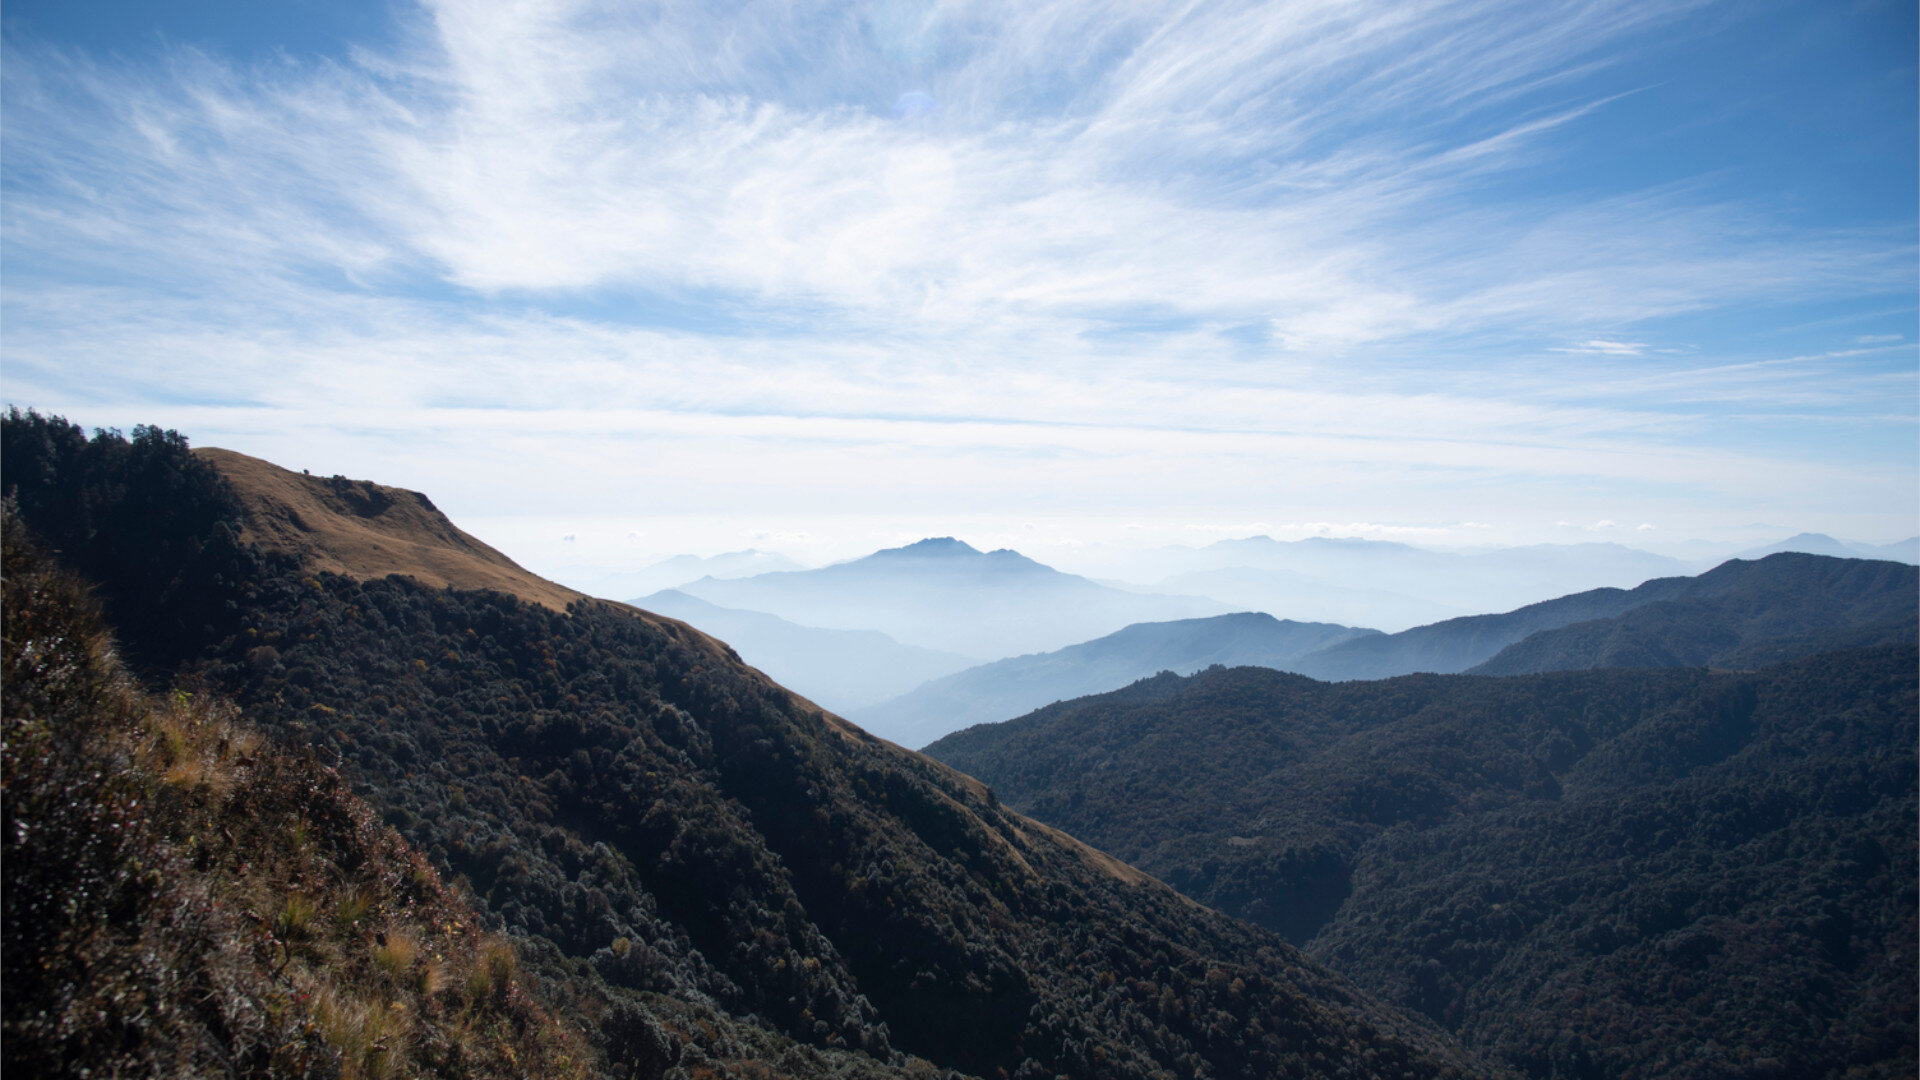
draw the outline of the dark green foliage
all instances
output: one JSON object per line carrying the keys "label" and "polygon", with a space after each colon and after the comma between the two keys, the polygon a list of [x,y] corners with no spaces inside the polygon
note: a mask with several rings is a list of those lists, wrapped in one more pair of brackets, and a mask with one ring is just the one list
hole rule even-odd
{"label": "dark green foliage", "polygon": [[928,752],[992,782],[1007,802],[1130,859],[1196,897],[1285,932],[1369,990],[1426,1013],[1476,1045],[1537,1076],[1910,1075],[1915,1064],[1916,864],[1915,658],[1909,648],[1842,652],[1746,675],[1697,670],[1609,671],[1496,679],[1437,675],[1331,685],[1260,669],[1217,669],[1186,680],[1169,676],[948,737]]}
{"label": "dark green foliage", "polygon": [[[205,675],[229,686],[283,730],[339,758],[412,841],[466,879],[514,935],[549,941],[614,985],[716,1002],[824,1047],[856,1047],[887,1059],[897,1047],[944,1065],[989,1075],[1032,1058],[1048,1074],[1138,1076],[1206,1061],[1211,1075],[1257,1077],[1311,1070],[1312,1047],[1331,1054],[1376,1038],[1344,1010],[1367,1011],[1353,995],[1302,970],[1284,945],[1148,887],[1125,886],[1056,845],[1013,845],[1017,823],[956,775],[847,734],[686,635],[609,606],[583,605],[564,615],[491,593],[432,592],[399,578],[367,583],[288,576],[265,584],[260,602]],[[1242,983],[1241,1018],[1203,988],[1216,968]],[[1391,1042],[1374,1050],[1382,1062],[1419,1060]],[[1115,979],[1155,987],[1115,994]]]}
{"label": "dark green foliage", "polygon": [[101,587],[108,621],[128,644],[129,660],[144,671],[164,673],[193,655],[205,642],[230,633],[246,595],[246,582],[261,573],[262,554],[238,542],[240,508],[228,486],[212,467],[196,459],[179,433],[146,426],[135,427],[131,440],[114,431],[98,431],[91,439],[64,419],[11,409],[0,427],[0,459],[6,473],[0,485],[35,531],[57,550],[63,564]]}

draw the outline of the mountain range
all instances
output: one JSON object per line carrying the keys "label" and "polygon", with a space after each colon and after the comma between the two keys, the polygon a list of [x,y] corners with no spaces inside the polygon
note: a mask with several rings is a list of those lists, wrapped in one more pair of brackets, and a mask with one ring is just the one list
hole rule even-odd
{"label": "mountain range", "polygon": [[[1462,617],[1393,634],[1341,642],[1292,662],[1289,669],[1321,679],[1376,679],[1414,672],[1458,673],[1492,662],[1502,651],[1540,633],[1611,619],[1660,604],[1686,604],[1691,627],[1672,626],[1667,647],[1653,646],[1636,660],[1616,645],[1609,663],[1654,667],[1684,662],[1704,663],[1724,652],[1730,662],[1744,649],[1773,650],[1775,660],[1820,650],[1824,633],[1846,633],[1912,617],[1914,568],[1900,564],[1783,553],[1754,562],[1732,560],[1700,576],[1655,579],[1630,590],[1598,589],[1527,606],[1503,614]],[[1589,661],[1554,659],[1546,654],[1571,645],[1548,644],[1487,669],[1488,673],[1593,666]],[[1549,640],[1561,643],[1605,633],[1603,627],[1590,625]],[[1681,609],[1655,606],[1643,619],[1676,618]],[[1678,640],[1686,633],[1709,634],[1692,644]],[[1808,636],[1803,645],[1791,645],[1794,636]],[[1589,653],[1607,646],[1588,643]]]}
{"label": "mountain range", "polygon": [[1007,658],[936,679],[901,696],[848,714],[862,727],[907,746],[919,746],[959,728],[1011,718],[1052,702],[1110,690],[1159,671],[1191,673],[1213,665],[1253,665],[1279,667],[1333,643],[1379,633],[1337,625],[1279,620],[1263,613],[1239,613],[1199,619],[1137,624],[1095,640],[1048,653]]}
{"label": "mountain range", "polygon": [[1008,549],[983,552],[953,538],[933,538],[816,570],[781,572],[729,580],[705,578],[682,585],[680,591],[720,606],[768,613],[808,627],[878,630],[901,643],[989,660],[1064,647],[1110,633],[1130,624],[1228,613],[1226,605],[1204,598],[1138,593],[1101,585],[1079,576],[1062,573]]}
{"label": "mountain range", "polygon": [[[44,678],[50,714],[90,717],[110,702],[39,658],[77,655],[85,664],[131,663],[156,700],[204,703],[237,737],[158,743],[157,805],[74,786],[23,802],[6,786],[6,1052],[10,1064],[87,1053],[118,1074],[166,1072],[173,1045],[141,1040],[170,1008],[200,1007],[235,983],[238,960],[259,964],[258,992],[299,1041],[285,1050],[307,1075],[385,1075],[404,1061],[455,1074],[516,1050],[462,1024],[559,1024],[520,1027],[529,1070],[598,1076],[1051,1077],[1500,1076],[1428,1022],[1369,998],[1271,933],[1191,903],[1140,871],[1004,806],[985,784],[865,733],[786,690],[689,625],[544,583],[457,530],[423,496],[366,482],[303,476],[231,454],[191,453],[177,434],[137,427],[131,439],[14,411],[0,430],[8,551],[30,529],[91,585],[118,646],[74,648],[58,620],[9,608],[7,656]],[[158,860],[126,868],[131,882],[175,864],[206,876],[178,909],[136,900],[157,891],[53,891],[62,865],[37,838],[119,835],[88,824],[139,819]],[[252,772],[273,761],[296,792],[346,789],[372,809],[364,820],[321,800],[278,850],[294,853],[240,881],[237,850]],[[438,943],[457,926],[405,921],[431,900],[500,935],[499,943],[451,986]],[[233,934],[165,969],[141,967],[140,940],[217,909]],[[70,935],[74,950],[34,951],[18,913],[43,909],[126,931],[129,948],[108,952],[100,936]],[[200,1060],[239,1062],[273,1032],[221,1024],[195,1029]],[[27,706],[9,675],[7,776],[33,774],[12,736]],[[96,996],[60,996],[123,957],[135,973]],[[176,788],[202,800],[210,837],[176,814]],[[175,769],[189,744],[221,759],[225,773]],[[385,867],[377,892],[348,885]],[[390,845],[370,867],[364,840]],[[30,982],[51,996],[16,996]]]}

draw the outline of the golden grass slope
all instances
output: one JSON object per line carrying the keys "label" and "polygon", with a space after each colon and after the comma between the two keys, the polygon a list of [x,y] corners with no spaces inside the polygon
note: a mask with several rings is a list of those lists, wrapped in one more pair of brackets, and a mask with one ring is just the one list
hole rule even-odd
{"label": "golden grass slope", "polygon": [[259,459],[221,448],[200,448],[195,453],[218,469],[240,495],[247,509],[245,540],[291,555],[311,569],[361,579],[400,574],[431,586],[494,590],[559,611],[585,596],[532,574],[495,549],[457,528],[421,493],[372,483],[295,473]]}

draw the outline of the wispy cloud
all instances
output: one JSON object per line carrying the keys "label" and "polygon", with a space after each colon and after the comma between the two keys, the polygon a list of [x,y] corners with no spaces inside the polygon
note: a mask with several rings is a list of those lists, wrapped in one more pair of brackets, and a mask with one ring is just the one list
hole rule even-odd
{"label": "wispy cloud", "polygon": [[1609,356],[1638,356],[1643,355],[1647,347],[1644,343],[1617,341],[1602,339],[1592,339],[1572,346],[1556,347],[1551,350],[1555,352]]}
{"label": "wispy cloud", "polygon": [[[666,474],[695,470],[724,498],[815,499],[859,485],[890,497],[1035,499],[1068,482],[1115,503],[1272,512],[1248,501],[1310,497],[1326,521],[1398,520],[1378,507],[1341,508],[1336,493],[1432,485],[1431,520],[1453,521],[1460,486],[1588,481],[1687,496],[1897,488],[1906,474],[1849,478],[1837,457],[1699,437],[1726,405],[1760,414],[1884,405],[1887,367],[1693,348],[1676,362],[1648,320],[1822,298],[1912,293],[1912,229],[1791,227],[1753,206],[1686,183],[1597,191],[1526,187],[1520,179],[1576,161],[1580,136],[1638,87],[1601,77],[1700,4],[1240,2],[1165,8],[1105,3],[802,3],[608,5],[427,2],[397,46],[339,61],[236,63],[188,50],[139,68],[19,40],[4,52],[4,305],[9,399],[112,410],[161,404],[264,441],[341,426],[503,464],[484,436],[571,469],[567,495],[665,484],[690,501],[708,497]],[[1847,331],[1843,342],[1910,355],[1904,335]],[[643,465],[619,453],[634,440],[663,453]]]}

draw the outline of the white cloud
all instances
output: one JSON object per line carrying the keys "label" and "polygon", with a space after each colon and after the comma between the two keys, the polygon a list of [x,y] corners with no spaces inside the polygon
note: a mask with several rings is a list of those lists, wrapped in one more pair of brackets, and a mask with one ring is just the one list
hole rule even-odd
{"label": "white cloud", "polygon": [[1592,339],[1574,346],[1558,347],[1551,350],[1555,352],[1612,356],[1642,356],[1647,348],[1646,343],[1617,341],[1602,339]]}
{"label": "white cloud", "polygon": [[[1691,4],[1231,2],[1185,8],[957,2],[914,10],[752,0],[721,21],[705,5],[473,2],[428,4],[421,37],[384,56],[243,68],[189,53],[141,70],[13,44],[5,55],[6,386],[10,400],[169,423],[321,462],[349,424],[371,475],[536,506],[651,496],[679,507],[899,504],[957,511],[1006,497],[1012,518],[1066,498],[1165,527],[1285,514],[1326,535],[1437,536],[1462,502],[1520,516],[1540,492],[1573,481],[1595,494],[1546,511],[1585,521],[1649,490],[1671,507],[1713,496],[1760,508],[1828,492],[1875,500],[1909,478],[1770,443],[1745,416],[1816,409],[1886,427],[1908,422],[1883,370],[1836,369],[1831,356],[1667,358],[1638,320],[1775,299],[1911,291],[1911,242],[1905,233],[1791,231],[1693,188],[1487,200],[1487,184],[1553,164],[1611,100],[1585,82]],[[1703,438],[1732,404],[1742,433]],[[1591,360],[1539,364],[1549,341]],[[1855,345],[1897,347],[1898,335],[1865,335]],[[934,107],[895,109],[910,91]]]}

